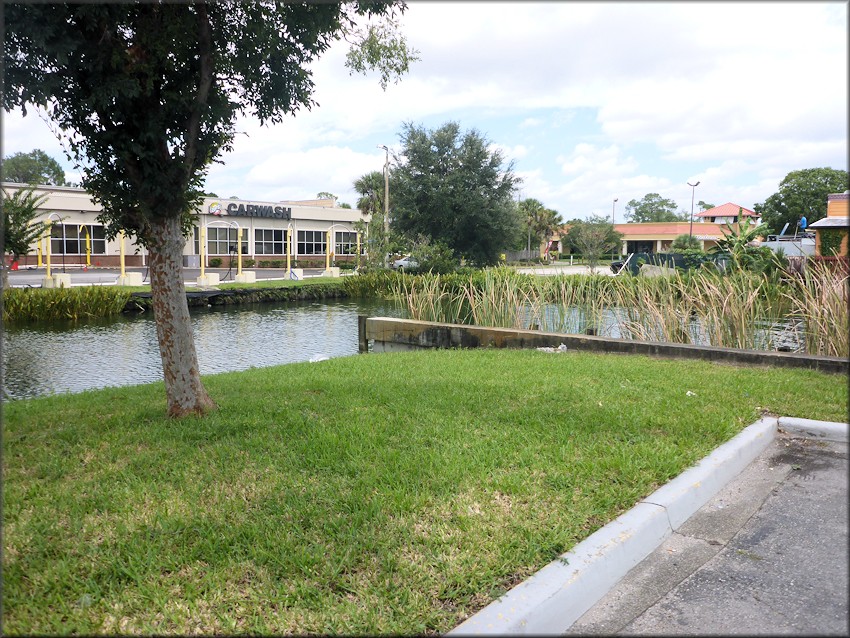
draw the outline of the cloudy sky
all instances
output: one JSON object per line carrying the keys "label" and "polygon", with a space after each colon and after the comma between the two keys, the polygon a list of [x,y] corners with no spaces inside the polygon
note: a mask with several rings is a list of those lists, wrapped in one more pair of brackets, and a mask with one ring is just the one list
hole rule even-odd
{"label": "cloudy sky", "polygon": [[[414,2],[401,19],[402,30],[421,58],[402,81],[382,91],[375,76],[350,76],[344,66],[345,46],[335,47],[313,69],[318,106],[267,129],[250,120],[241,121],[234,150],[210,171],[206,189],[221,196],[266,201],[313,198],[320,190],[338,194],[340,202],[356,203],[353,181],[371,170],[382,170],[385,154],[377,145],[398,149],[402,123],[409,122],[432,129],[454,120],[465,130],[476,129],[509,157],[522,181],[520,197],[535,197],[567,219],[613,213],[622,222],[626,203],[654,191],[677,202],[681,211],[690,211],[692,190],[686,183],[699,181],[694,198],[718,205],[731,201],[748,208],[772,195],[788,171],[817,167],[848,168],[848,6],[846,2],[470,2]],[[36,116],[4,115],[3,155],[40,148],[67,166],[69,181],[80,181],[46,124]]]}

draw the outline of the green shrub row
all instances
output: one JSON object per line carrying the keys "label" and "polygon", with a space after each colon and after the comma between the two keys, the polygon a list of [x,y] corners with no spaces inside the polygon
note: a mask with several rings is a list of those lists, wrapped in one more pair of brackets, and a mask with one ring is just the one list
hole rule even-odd
{"label": "green shrub row", "polygon": [[72,320],[113,316],[121,313],[132,294],[124,288],[112,286],[82,286],[65,288],[8,288],[3,291],[3,322]]}
{"label": "green shrub row", "polygon": [[[286,259],[258,260],[251,258],[242,258],[242,268],[286,268]],[[290,264],[292,268],[324,268],[326,264],[325,259],[307,259],[291,259]],[[337,260],[334,265],[338,267],[342,270],[353,270],[357,264],[353,261],[345,260]],[[223,266],[224,262],[223,258],[217,257],[211,257],[208,262],[210,268],[218,268]],[[228,263],[230,268],[237,268],[237,258],[230,258]]]}
{"label": "green shrub row", "polygon": [[[217,294],[206,296],[189,296],[187,300],[189,307],[200,307],[243,304],[336,298],[345,298],[350,296],[343,281],[307,283],[300,283],[288,286],[270,286],[266,288],[251,287],[241,288],[229,288]],[[149,292],[134,292],[127,300],[123,308],[124,312],[143,312],[152,310],[152,299]]]}

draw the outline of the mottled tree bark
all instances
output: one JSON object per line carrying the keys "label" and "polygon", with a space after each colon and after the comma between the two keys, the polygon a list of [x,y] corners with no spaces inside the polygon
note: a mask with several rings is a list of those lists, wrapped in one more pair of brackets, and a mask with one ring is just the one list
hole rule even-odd
{"label": "mottled tree bark", "polygon": [[217,407],[206,391],[201,380],[183,278],[182,252],[185,242],[178,215],[160,219],[151,224],[150,269],[152,298],[163,370],[169,416],[201,415]]}

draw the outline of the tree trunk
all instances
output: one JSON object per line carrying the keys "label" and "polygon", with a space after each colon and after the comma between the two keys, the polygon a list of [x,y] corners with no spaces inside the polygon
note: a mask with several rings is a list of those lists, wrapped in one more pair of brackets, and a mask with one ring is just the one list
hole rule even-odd
{"label": "tree trunk", "polygon": [[161,355],[169,416],[180,417],[192,414],[201,415],[217,407],[204,388],[201,380],[183,278],[182,253],[185,240],[181,232],[179,215],[155,220],[151,226],[151,244],[149,254],[152,297],[158,341]]}

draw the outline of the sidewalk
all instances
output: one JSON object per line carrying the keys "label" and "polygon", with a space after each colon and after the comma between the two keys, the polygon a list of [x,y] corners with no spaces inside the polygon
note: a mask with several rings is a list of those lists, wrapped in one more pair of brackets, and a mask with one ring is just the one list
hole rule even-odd
{"label": "sidewalk", "polygon": [[703,507],[568,630],[569,634],[689,635],[698,634],[749,634],[848,635],[848,444],[797,438],[784,434],[779,436],[750,466]]}
{"label": "sidewalk", "polygon": [[571,265],[558,262],[548,265],[542,265],[523,267],[519,267],[516,269],[518,273],[539,275],[562,275],[585,274],[593,274],[611,276],[615,275],[607,262],[597,266],[591,271],[591,267],[584,265]]}
{"label": "sidewalk", "polygon": [[759,634],[848,635],[848,425],[799,419],[765,417],[600,530],[450,632],[454,634],[691,635]]}
{"label": "sidewalk", "polygon": [[[60,266],[53,265],[51,270],[53,274],[64,272],[71,275],[71,286],[115,285],[120,274],[120,270],[116,268],[94,268],[84,269],[78,266],[64,268]],[[8,272],[11,287],[41,287],[47,269],[41,267]],[[285,269],[271,268],[253,269],[257,281],[287,279],[289,272]],[[205,273],[218,273],[222,283],[232,283],[237,272],[237,268],[206,268]],[[194,287],[201,270],[197,268],[183,268],[183,274],[184,282],[187,287]],[[127,267],[124,272],[137,272],[143,274],[143,284],[150,284],[148,267]],[[304,269],[305,278],[317,277],[322,275],[323,269]]]}

